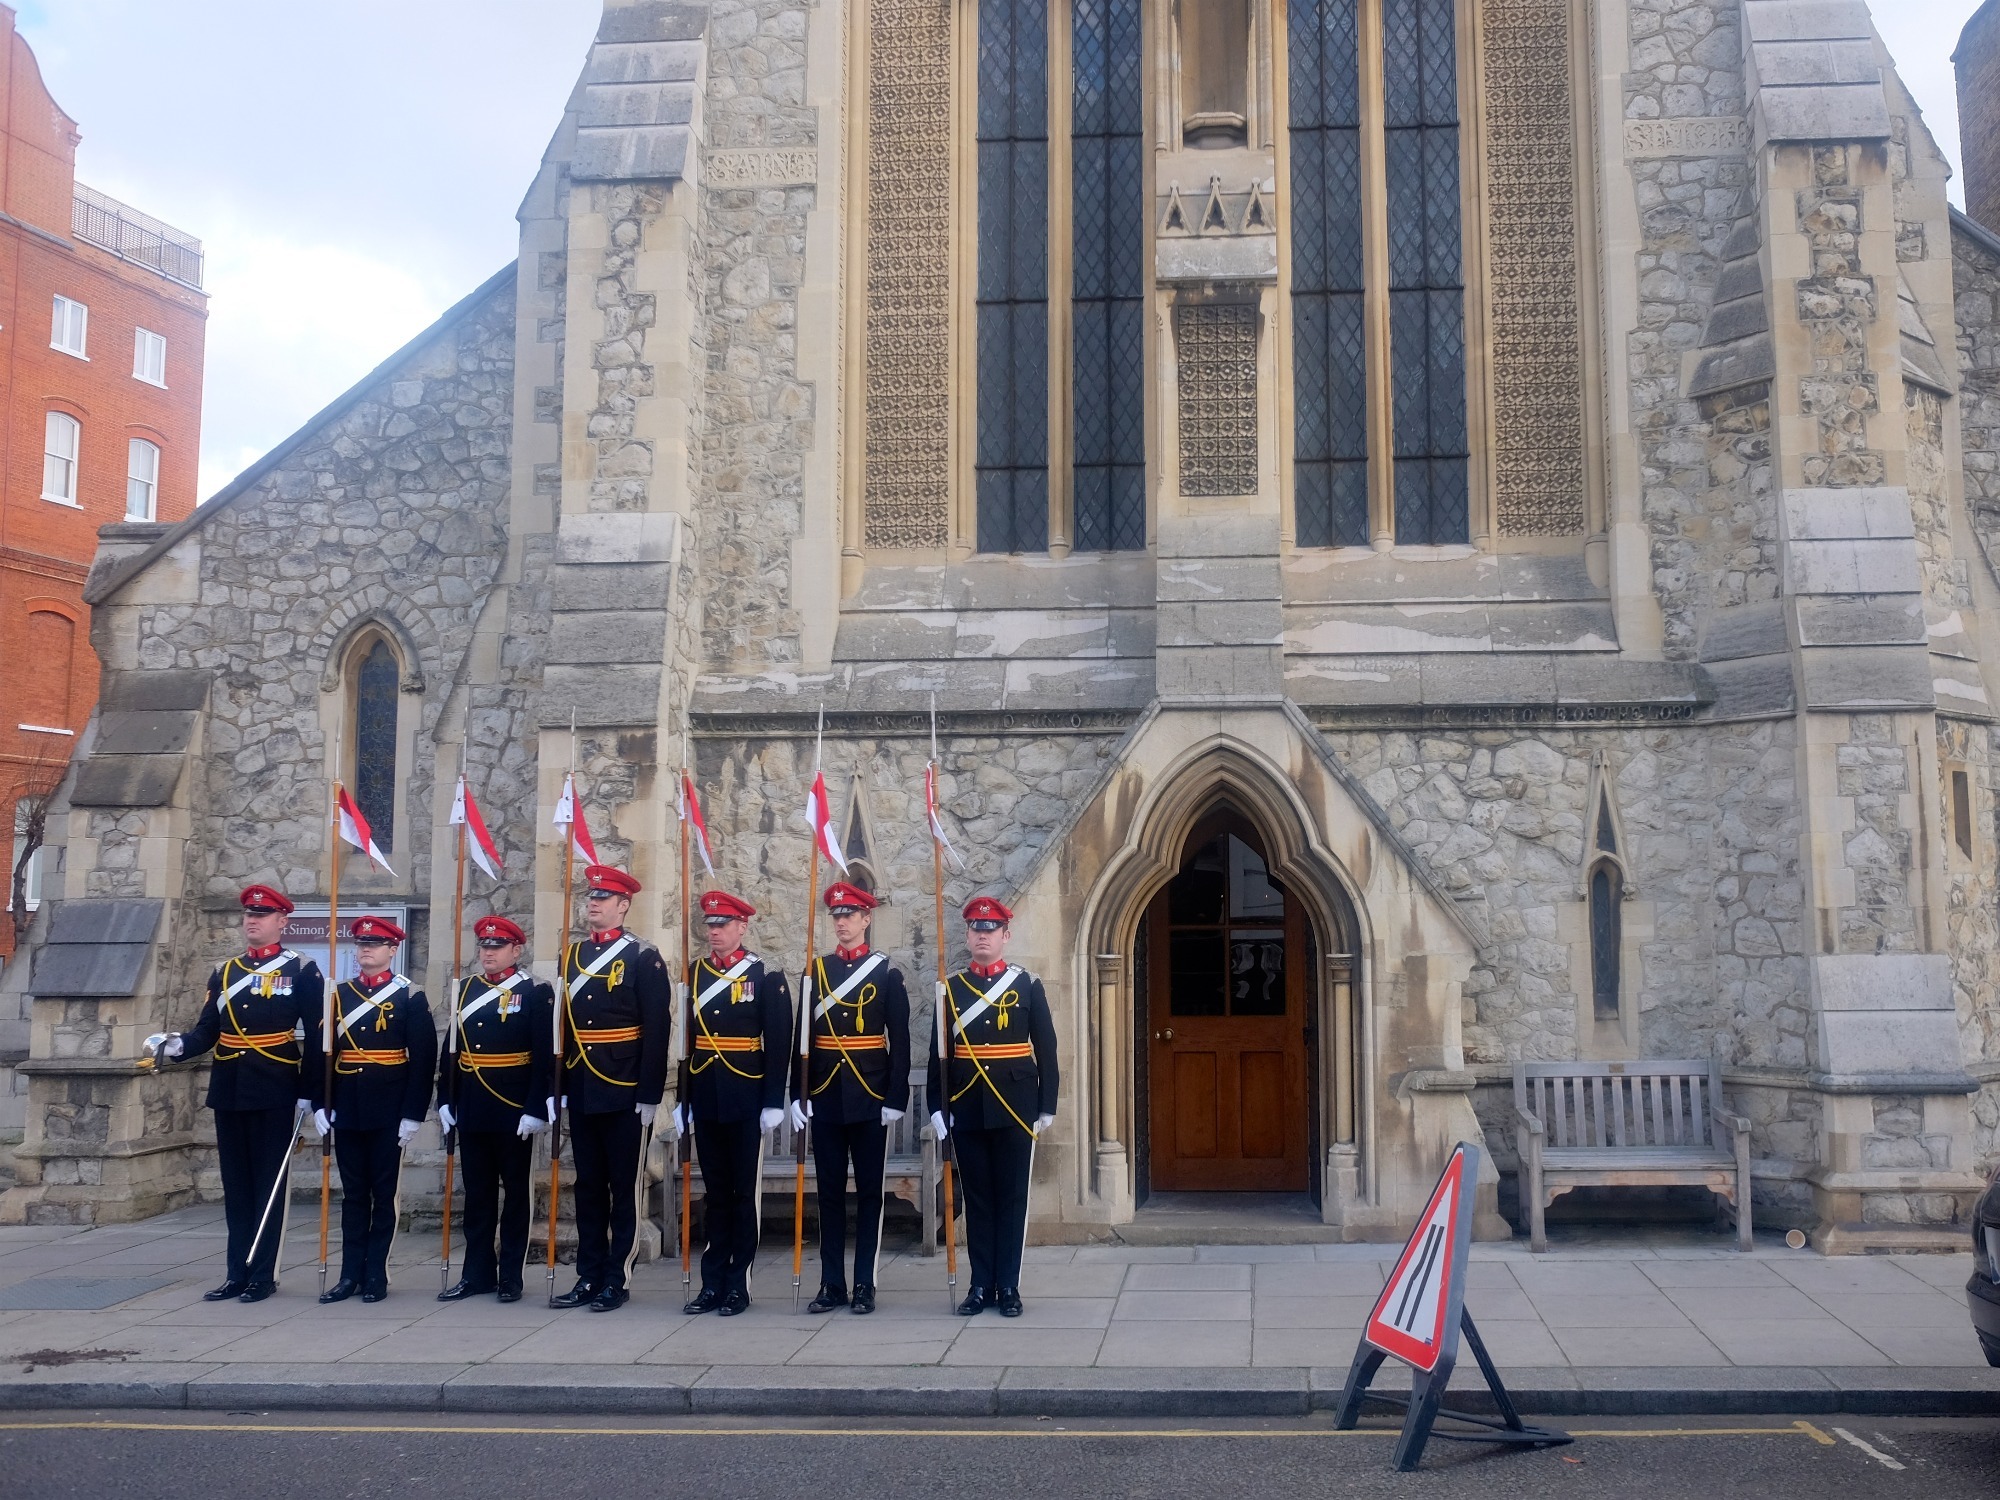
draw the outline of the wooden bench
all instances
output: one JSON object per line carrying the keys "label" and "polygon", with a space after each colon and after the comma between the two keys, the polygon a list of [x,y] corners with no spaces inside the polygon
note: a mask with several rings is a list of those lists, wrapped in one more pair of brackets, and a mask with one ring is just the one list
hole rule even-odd
{"label": "wooden bench", "polygon": [[1546,1251],[1545,1209],[1561,1194],[1585,1186],[1691,1185],[1705,1187],[1734,1206],[1738,1250],[1752,1248],[1749,1121],[1722,1110],[1720,1063],[1700,1060],[1516,1063],[1513,1072],[1516,1135],[1521,1163],[1521,1195],[1530,1217],[1532,1252]]}
{"label": "wooden bench", "polygon": [[[890,1125],[884,1183],[885,1197],[899,1197],[918,1209],[922,1224],[920,1255],[937,1254],[940,1159],[936,1141],[932,1138],[925,1099],[927,1083],[925,1070],[917,1067],[910,1075],[910,1103],[902,1119]],[[794,1133],[788,1119],[767,1135],[762,1166],[762,1189],[766,1204],[779,1199],[788,1218],[795,1193]],[[668,1141],[665,1203],[661,1221],[665,1227],[664,1243],[678,1245],[680,1150],[690,1143]],[[816,1193],[816,1175],[808,1143],[806,1184],[808,1195]],[[695,1195],[701,1193],[701,1175],[697,1156],[693,1174]]]}

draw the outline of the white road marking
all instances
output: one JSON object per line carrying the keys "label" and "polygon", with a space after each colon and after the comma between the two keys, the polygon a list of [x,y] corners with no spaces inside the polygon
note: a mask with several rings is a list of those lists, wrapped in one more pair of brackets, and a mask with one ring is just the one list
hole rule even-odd
{"label": "white road marking", "polygon": [[1846,1429],[1836,1426],[1831,1429],[1836,1436],[1858,1449],[1887,1469],[1898,1471],[1905,1471],[1905,1465]]}

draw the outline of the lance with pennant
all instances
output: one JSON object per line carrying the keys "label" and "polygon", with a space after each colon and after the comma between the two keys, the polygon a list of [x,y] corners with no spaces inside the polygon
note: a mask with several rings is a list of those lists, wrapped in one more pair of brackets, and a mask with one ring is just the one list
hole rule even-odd
{"label": "lance with pennant", "polygon": [[[467,837],[466,815],[469,797],[465,775],[466,747],[461,741],[461,767],[452,819],[457,825],[453,929],[453,957],[451,987],[453,1013],[448,1019],[446,1040],[447,1065],[444,1076],[451,1080],[455,1094],[456,1073],[454,1067],[458,1024],[456,1011],[462,1000],[463,972],[462,938]],[[441,1229],[440,1291],[448,1291],[451,1250],[451,1234],[455,1155],[455,1129],[447,1128],[443,1133],[445,1160]]]}
{"label": "lance with pennant", "polygon": [[[815,746],[814,780],[808,797],[807,818],[813,833],[809,862],[804,962],[800,988],[798,1077],[808,1078],[810,1038],[813,1003],[812,978],[815,953],[814,924],[818,903],[818,862],[822,853],[845,874],[848,867],[833,829],[821,761],[825,709],[820,707]],[[803,1128],[795,1130],[795,1198],[793,1271],[795,1311],[803,1272],[803,1226],[806,1162],[810,1130]]]}
{"label": "lance with pennant", "polygon": [[[930,704],[931,756],[926,768],[926,804],[933,848],[935,912],[935,939],[937,975],[935,1005],[936,1045],[940,1059],[948,1058],[945,1023],[948,984],[945,938],[944,855],[950,846],[943,829],[938,804],[938,757],[935,698],[933,693]],[[947,1271],[948,1303],[956,1308],[956,1254],[954,1183],[955,1147],[950,1130],[950,1094],[948,1072],[941,1063],[942,1097],[933,1106],[945,1121],[946,1133],[939,1142]]]}
{"label": "lance with pennant", "polygon": [[574,793],[576,746],[575,712],[573,708],[570,736],[570,754],[563,795],[557,809],[557,821],[565,823],[561,932],[558,966],[558,993],[552,1019],[554,1050],[553,1074],[555,1107],[550,1132],[550,1178],[547,1229],[546,1262],[549,1302],[553,1305],[556,1294],[557,1240],[560,1188],[560,1160],[564,1089],[563,1081],[564,1045],[563,1018],[569,1006],[568,974],[573,928],[573,870],[580,816]]}

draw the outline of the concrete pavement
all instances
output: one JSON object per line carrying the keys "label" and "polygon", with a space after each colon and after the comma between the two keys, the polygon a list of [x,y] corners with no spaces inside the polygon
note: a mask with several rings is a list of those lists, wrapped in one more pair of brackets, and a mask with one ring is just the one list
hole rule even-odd
{"label": "concrete pavement", "polygon": [[[857,1413],[971,1415],[1005,1412],[1252,1414],[1306,1411],[1331,1404],[1396,1246],[1031,1246],[1024,1278],[1026,1317],[958,1319],[947,1311],[943,1259],[885,1253],[875,1316],[793,1314],[788,1246],[766,1245],[752,1310],[740,1319],[684,1318],[678,1262],[640,1267],[631,1304],[613,1315],[548,1310],[536,1265],[522,1304],[438,1304],[435,1235],[400,1240],[391,1297],[379,1304],[316,1305],[317,1214],[295,1208],[279,1295],[253,1306],[199,1300],[221,1276],[221,1211],[208,1205],[137,1224],[94,1229],[0,1227],[0,1398],[14,1404]],[[1523,1245],[1477,1245],[1466,1302],[1511,1387],[1542,1412],[1863,1411],[2000,1413],[2000,1372],[1987,1369],[1968,1325],[1962,1294],[1968,1256],[1826,1258],[1773,1243],[1745,1256],[1708,1237],[1633,1232],[1531,1256]],[[1453,1387],[1471,1392],[1479,1377],[1468,1356]]]}

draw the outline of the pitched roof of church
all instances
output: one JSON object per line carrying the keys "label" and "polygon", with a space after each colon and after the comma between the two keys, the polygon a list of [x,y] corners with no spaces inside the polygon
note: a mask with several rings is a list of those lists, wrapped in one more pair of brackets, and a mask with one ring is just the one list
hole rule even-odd
{"label": "pitched roof of church", "polygon": [[84,590],[84,601],[93,606],[104,602],[192,533],[256,488],[263,479],[324,428],[337,419],[436,337],[475,310],[515,276],[519,262],[509,262],[300,426],[295,431],[139,553],[99,570],[94,568]]}

